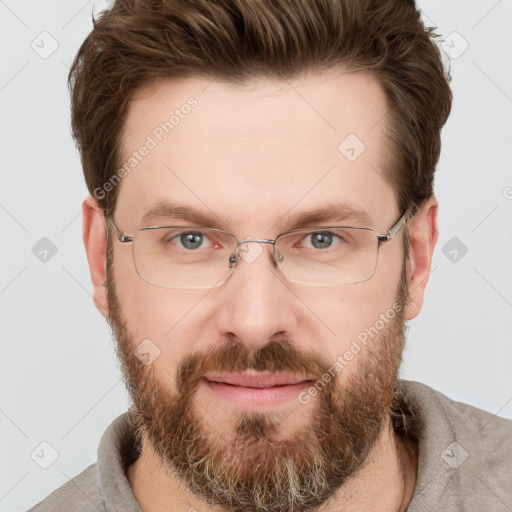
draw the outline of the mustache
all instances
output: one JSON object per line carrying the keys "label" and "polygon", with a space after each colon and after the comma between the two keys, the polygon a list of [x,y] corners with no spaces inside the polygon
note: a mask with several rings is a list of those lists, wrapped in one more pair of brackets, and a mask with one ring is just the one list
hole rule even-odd
{"label": "mustache", "polygon": [[252,370],[271,373],[282,372],[290,373],[305,377],[307,375],[315,380],[320,380],[331,366],[321,354],[314,350],[304,351],[288,340],[283,341],[271,341],[255,351],[250,349],[245,344],[230,342],[219,347],[211,347],[204,352],[191,354],[184,359],[179,366],[176,375],[177,390],[180,395],[188,395],[194,392],[200,381],[209,372],[243,372],[247,370]]}

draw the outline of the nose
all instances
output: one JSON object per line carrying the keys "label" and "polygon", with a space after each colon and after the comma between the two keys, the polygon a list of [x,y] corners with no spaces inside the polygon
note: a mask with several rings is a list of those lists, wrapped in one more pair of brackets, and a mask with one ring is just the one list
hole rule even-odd
{"label": "nose", "polygon": [[273,261],[271,244],[256,242],[242,244],[236,267],[227,281],[219,288],[218,305],[216,319],[219,334],[232,341],[245,344],[248,348],[256,350],[270,341],[273,336],[292,337],[297,325],[297,315],[298,309],[297,300],[286,281]]}

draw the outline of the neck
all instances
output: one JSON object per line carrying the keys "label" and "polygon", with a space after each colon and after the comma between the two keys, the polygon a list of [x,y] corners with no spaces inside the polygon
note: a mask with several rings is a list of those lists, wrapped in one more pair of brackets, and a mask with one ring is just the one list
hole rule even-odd
{"label": "neck", "polygon": [[[377,510],[384,512],[404,512],[412,497],[416,480],[418,447],[415,442],[405,442],[397,437],[389,419],[384,426],[380,437],[362,469],[344,484],[330,500],[316,512],[354,511],[363,512]],[[192,510],[199,512],[226,512],[223,508],[210,506],[186,490],[180,480],[165,469],[146,441],[143,441],[141,456],[127,468],[127,476],[134,493],[144,512],[156,512],[162,510],[173,512]]]}

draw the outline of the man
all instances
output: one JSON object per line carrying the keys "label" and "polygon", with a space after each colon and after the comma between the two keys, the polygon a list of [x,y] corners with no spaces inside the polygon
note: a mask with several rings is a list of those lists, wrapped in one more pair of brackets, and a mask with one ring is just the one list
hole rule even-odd
{"label": "man", "polygon": [[176,0],[167,2],[119,1],[100,17],[78,53],[70,74],[73,132],[80,150],[90,196],[83,202],[83,229],[96,306],[111,324],[133,407],[113,422],[100,442],[98,461],[32,510],[237,511],[503,511],[512,509],[512,423],[451,399],[421,384],[398,379],[406,322],[420,313],[437,237],[437,206],[432,182],[440,150],[440,131],[450,111],[451,95],[438,50],[412,2],[363,0]]}

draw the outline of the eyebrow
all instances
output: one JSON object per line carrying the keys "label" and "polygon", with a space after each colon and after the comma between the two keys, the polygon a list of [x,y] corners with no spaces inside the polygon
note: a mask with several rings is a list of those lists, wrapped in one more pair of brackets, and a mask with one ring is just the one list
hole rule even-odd
{"label": "eyebrow", "polygon": [[[369,227],[373,220],[365,211],[350,203],[334,202],[322,206],[313,210],[284,215],[277,223],[285,225],[288,231],[310,226],[343,222],[348,222],[356,226]],[[176,203],[172,203],[167,200],[160,200],[155,205],[144,211],[140,224],[145,227],[155,225],[150,223],[162,219],[176,220],[178,219],[187,221],[202,227],[211,227],[224,230],[229,229],[228,222],[224,221],[212,211],[202,211],[190,206]]]}

